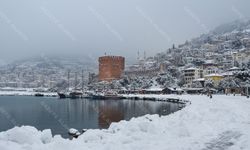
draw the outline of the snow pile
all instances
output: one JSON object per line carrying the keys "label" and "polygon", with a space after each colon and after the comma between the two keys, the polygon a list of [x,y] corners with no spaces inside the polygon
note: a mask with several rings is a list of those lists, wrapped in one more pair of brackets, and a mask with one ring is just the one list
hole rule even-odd
{"label": "snow pile", "polygon": [[[24,127],[16,127],[12,129],[5,132],[1,132],[0,137],[0,148],[1,150],[10,149],[21,149],[22,146],[25,150],[26,149],[31,146],[36,146],[45,144],[50,143],[52,139],[52,135],[51,130],[38,131],[36,128],[27,126],[22,126]],[[7,144],[8,143],[10,144]]]}
{"label": "snow pile", "polygon": [[168,116],[159,117],[158,115],[148,115],[138,118],[134,118],[129,121],[122,121],[118,123],[113,123],[108,130],[89,130],[87,131],[77,139],[72,140],[72,141],[56,136],[52,138],[50,130],[38,131],[32,127],[24,127],[16,128],[0,133],[0,149],[3,150],[58,150],[76,150],[80,149],[91,150],[130,150],[132,149],[137,150],[141,149],[150,150],[154,149],[161,150],[208,150],[223,149],[246,150],[250,150],[250,100],[245,97],[235,96],[224,96],[214,95],[212,100],[205,96],[187,96],[189,95],[178,96],[170,95],[173,97],[191,100],[192,104],[177,112]]}

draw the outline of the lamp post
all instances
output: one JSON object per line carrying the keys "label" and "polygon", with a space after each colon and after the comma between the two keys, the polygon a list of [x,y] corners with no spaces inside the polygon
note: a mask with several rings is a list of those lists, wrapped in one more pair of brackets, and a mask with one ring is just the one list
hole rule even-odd
{"label": "lamp post", "polygon": [[249,81],[246,81],[246,95],[248,99],[249,97],[249,85],[250,85]]}
{"label": "lamp post", "polygon": [[247,98],[249,98],[249,94],[248,89],[249,86],[247,84],[246,91],[247,89],[246,94]]}

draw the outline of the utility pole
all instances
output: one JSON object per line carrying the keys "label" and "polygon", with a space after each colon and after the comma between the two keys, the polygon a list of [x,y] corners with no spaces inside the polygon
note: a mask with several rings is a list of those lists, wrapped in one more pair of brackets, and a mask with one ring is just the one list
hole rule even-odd
{"label": "utility pole", "polygon": [[247,84],[247,88],[246,91],[247,89],[246,94],[248,99],[249,97],[249,90],[248,92],[249,88],[248,90],[249,86]]}

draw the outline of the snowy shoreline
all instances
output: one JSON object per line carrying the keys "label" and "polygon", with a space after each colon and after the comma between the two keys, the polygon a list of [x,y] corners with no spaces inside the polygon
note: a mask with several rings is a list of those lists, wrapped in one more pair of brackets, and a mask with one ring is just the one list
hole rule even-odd
{"label": "snowy shoreline", "polygon": [[[186,150],[190,149],[194,150],[219,149],[232,149],[236,150],[241,149],[246,150],[250,150],[250,100],[245,97],[237,96],[214,95],[212,99],[208,98],[207,96],[195,95],[169,95],[173,97],[190,100],[193,103],[179,111],[167,116],[149,115],[143,116],[138,118],[134,118],[129,121],[122,121],[118,123],[112,123],[109,129],[103,130],[89,130],[82,135],[77,139],[72,140],[64,139],[57,135],[52,137],[50,130],[39,131],[33,127],[26,126],[22,127],[16,127],[7,131],[0,133],[0,150],[25,150],[29,149],[38,150],[42,149],[55,150],[66,150],[70,149],[77,150],[82,148],[92,150],[94,149],[99,150],[103,149],[114,150],[120,150],[143,149],[150,150],[155,149],[160,150],[164,150],[168,149],[173,150]],[[165,95],[167,99],[169,96]]]}
{"label": "snowy shoreline", "polygon": [[[0,96],[35,96],[36,93],[40,93],[38,92],[30,91],[0,91]],[[41,93],[46,97],[56,97],[58,96],[57,93],[53,92],[40,92]]]}

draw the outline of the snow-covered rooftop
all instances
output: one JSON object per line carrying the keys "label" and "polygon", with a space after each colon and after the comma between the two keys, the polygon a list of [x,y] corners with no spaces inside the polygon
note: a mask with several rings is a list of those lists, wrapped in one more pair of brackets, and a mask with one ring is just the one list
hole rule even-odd
{"label": "snow-covered rooftop", "polygon": [[204,64],[214,64],[214,60],[206,60]]}
{"label": "snow-covered rooftop", "polygon": [[230,71],[239,70],[241,69],[238,67],[233,67],[229,69]]}
{"label": "snow-covered rooftop", "polygon": [[150,91],[162,91],[164,89],[157,87],[159,88],[155,87],[153,88],[145,89],[143,90]]}
{"label": "snow-covered rooftop", "polygon": [[233,76],[233,72],[229,71],[227,72],[221,73],[221,75],[226,76]]}
{"label": "snow-covered rooftop", "polygon": [[206,77],[223,77],[223,75],[219,74],[218,74],[214,73],[216,74],[210,74],[204,76]]}
{"label": "snow-covered rooftop", "polygon": [[197,78],[199,79],[195,79],[194,81],[205,81],[205,78]]}
{"label": "snow-covered rooftop", "polygon": [[187,70],[197,70],[197,68],[193,67],[189,67],[191,68],[184,69],[184,71]]}

